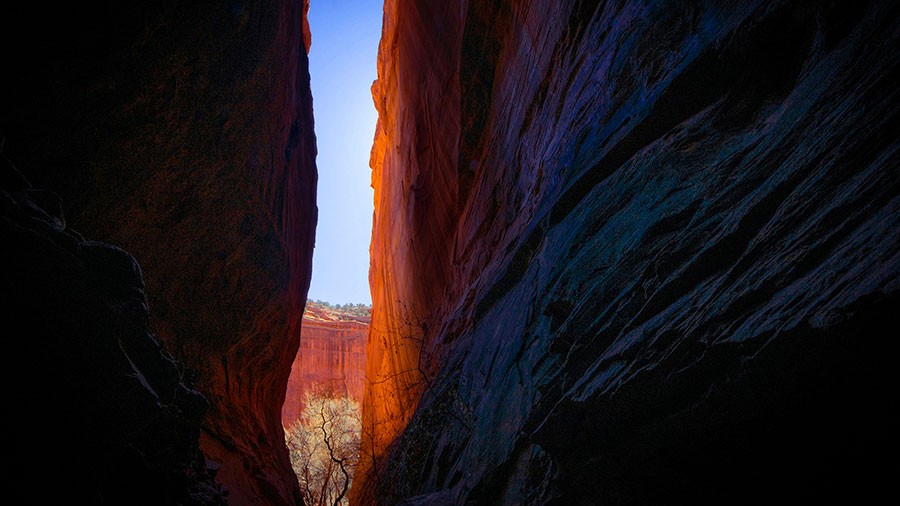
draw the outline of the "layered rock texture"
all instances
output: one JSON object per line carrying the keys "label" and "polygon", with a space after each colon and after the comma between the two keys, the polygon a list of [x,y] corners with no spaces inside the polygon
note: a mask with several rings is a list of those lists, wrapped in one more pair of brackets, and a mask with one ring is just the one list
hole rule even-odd
{"label": "layered rock texture", "polygon": [[[215,478],[224,485],[230,504],[297,504],[299,495],[284,443],[280,412],[291,364],[299,343],[299,326],[309,280],[315,220],[315,149],[307,59],[309,36],[303,0],[251,0],[210,4],[186,1],[140,3],[100,2],[54,6],[11,6],[3,21],[4,47],[10,48],[4,65],[3,132],[6,153],[36,187],[49,189],[63,198],[69,224],[91,238],[116,244],[134,255],[142,267],[150,313],[150,328],[168,350],[196,374],[196,387],[210,402],[202,422],[201,449],[221,468]],[[45,268],[56,273],[55,257],[44,256]],[[125,402],[103,408],[127,411],[133,407]],[[76,314],[74,308],[51,306],[48,310]],[[106,424],[121,420],[100,415]],[[40,361],[38,353],[20,359]],[[65,274],[59,282],[78,281]],[[109,254],[116,263],[125,254]]]}
{"label": "layered rock texture", "polygon": [[306,394],[314,389],[336,397],[349,397],[362,404],[365,381],[365,353],[370,317],[331,310],[313,302],[307,302],[302,321],[300,346],[292,366],[282,411],[282,425],[287,428],[298,421],[304,408]]}
{"label": "layered rock texture", "polygon": [[380,119],[372,159],[376,204],[370,279],[374,303],[368,354],[363,445],[375,462],[354,482],[354,499],[361,504],[600,504],[748,503],[821,500],[859,502],[886,492],[892,475],[885,463],[897,452],[897,393],[890,387],[900,306],[900,115],[900,26],[896,2],[749,1],[725,7],[720,2],[564,1],[423,2],[387,0],[374,96]]}

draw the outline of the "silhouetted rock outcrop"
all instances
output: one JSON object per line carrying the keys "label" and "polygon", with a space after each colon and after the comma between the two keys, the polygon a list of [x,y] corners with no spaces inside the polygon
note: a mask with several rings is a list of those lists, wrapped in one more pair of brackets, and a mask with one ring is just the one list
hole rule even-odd
{"label": "silhouetted rock outcrop", "polygon": [[896,2],[741,2],[726,8],[718,2],[567,1],[423,2],[388,0],[374,96],[380,117],[372,159],[376,204],[372,251],[373,330],[369,341],[363,447],[374,447],[381,464],[353,484],[356,500],[390,505],[401,499],[448,490],[456,504],[719,504],[828,500],[863,502],[885,492],[892,478],[884,464],[897,450],[897,394],[891,389],[900,284],[900,99],[900,27]]}
{"label": "silhouetted rock outcrop", "polygon": [[[86,240],[66,226],[59,197],[49,191],[32,189],[25,184],[8,184],[16,179],[15,171],[7,166],[0,196],[0,235],[3,239],[4,260],[0,263],[5,353],[9,360],[4,374],[7,435],[8,481],[21,501],[45,504],[69,503],[74,498],[88,504],[145,504],[224,505],[224,500],[197,444],[207,402],[184,377],[183,366],[169,356],[149,330],[149,321],[141,270],[134,258],[115,246]],[[34,487],[39,478],[46,481],[42,487]]]}

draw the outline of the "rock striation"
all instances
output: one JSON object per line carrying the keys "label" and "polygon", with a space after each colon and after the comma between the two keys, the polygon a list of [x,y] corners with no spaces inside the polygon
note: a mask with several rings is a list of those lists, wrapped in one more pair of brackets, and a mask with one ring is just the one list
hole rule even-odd
{"label": "rock striation", "polygon": [[[370,288],[373,300],[371,329],[367,346],[366,387],[363,421],[363,447],[368,456],[383,455],[409,419],[425,384],[422,368],[428,366],[429,350],[423,349],[425,331],[437,321],[450,281],[453,260],[452,231],[457,215],[456,149],[459,136],[459,44],[462,27],[460,6],[454,2],[414,3],[394,0],[386,0],[378,63],[378,79],[371,87],[379,117],[370,161],[375,208],[370,255]],[[368,485],[357,480],[351,492],[356,498]],[[371,459],[361,460],[362,477]]]}
{"label": "rock striation", "polygon": [[871,500],[888,491],[890,471],[881,463],[898,449],[891,374],[900,305],[900,99],[900,13],[895,2],[742,2],[738,5],[693,1],[425,2],[387,0],[374,96],[380,117],[371,160],[376,209],[371,250],[372,324],[368,346],[363,448],[370,448],[376,463],[358,474],[352,491],[357,504],[425,503],[433,499],[452,504],[700,504]]}
{"label": "rock striation", "polygon": [[282,424],[286,428],[297,422],[305,406],[304,401],[306,393],[315,388],[320,388],[337,397],[346,396],[362,404],[365,382],[365,348],[368,335],[370,317],[329,310],[323,306],[308,301],[303,315],[299,348],[292,366],[282,411]]}
{"label": "rock striation", "polygon": [[62,196],[70,225],[93,238],[115,244],[135,255],[142,267],[150,313],[150,328],[169,352],[196,373],[196,388],[208,399],[199,445],[210,460],[220,467],[216,479],[225,486],[230,504],[300,504],[299,493],[285,447],[280,413],[290,368],[299,343],[300,321],[310,276],[315,224],[315,147],[307,56],[309,37],[304,0],[249,0],[210,4],[179,0],[136,5],[108,2],[57,6],[15,5],[3,19],[4,47],[12,48],[5,63],[2,130],[6,153],[35,185]]}

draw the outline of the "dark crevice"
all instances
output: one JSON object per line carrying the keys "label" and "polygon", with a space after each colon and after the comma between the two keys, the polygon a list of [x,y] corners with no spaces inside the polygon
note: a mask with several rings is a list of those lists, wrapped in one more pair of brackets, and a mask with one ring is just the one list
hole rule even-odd
{"label": "dark crevice", "polygon": [[[616,497],[626,497],[635,503],[710,504],[725,500],[730,503],[755,504],[782,500],[855,502],[862,497],[876,498],[890,481],[886,466],[865,456],[874,449],[886,457],[898,449],[881,444],[897,440],[889,435],[897,421],[884,401],[882,385],[889,384],[890,358],[896,356],[896,343],[875,337],[884,335],[884,329],[896,328],[900,298],[874,294],[845,309],[843,323],[822,330],[804,323],[761,348],[764,338],[752,345],[723,344],[672,353],[658,368],[630,380],[626,389],[583,403],[566,400],[535,430],[533,437],[563,466],[563,482],[585,485],[566,489],[568,504],[594,504],[601,501],[617,504]],[[858,483],[870,483],[873,487],[860,490]],[[709,389],[713,377],[717,387]],[[734,490],[744,491],[736,499]]]}

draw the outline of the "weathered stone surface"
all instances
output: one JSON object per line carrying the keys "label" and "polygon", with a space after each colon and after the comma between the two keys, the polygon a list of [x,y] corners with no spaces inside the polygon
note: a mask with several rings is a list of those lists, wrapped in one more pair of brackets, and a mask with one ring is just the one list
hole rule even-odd
{"label": "weathered stone surface", "polygon": [[[443,299],[443,290],[449,283],[453,251],[452,242],[447,242],[456,216],[456,143],[459,127],[458,49],[461,26],[459,6],[453,2],[411,2],[388,0],[385,4],[383,34],[379,50],[378,79],[372,87],[379,118],[371,159],[375,214],[371,247],[370,285],[373,302],[372,325],[367,346],[367,383],[363,425],[364,445],[369,453],[382,454],[409,419],[424,384],[419,368],[422,331],[426,315],[435,314]],[[356,495],[368,485],[357,481],[350,493]],[[362,466],[366,467],[371,459],[363,459]],[[429,68],[426,72],[422,64],[429,61]]]}
{"label": "weathered stone surface", "polygon": [[88,504],[149,504],[225,505],[197,442],[208,403],[183,376],[183,366],[166,353],[149,330],[149,318],[141,270],[134,258],[115,246],[86,240],[66,226],[58,196],[14,182],[16,172],[4,162],[4,182],[0,194],[0,235],[3,239],[4,260],[0,264],[0,304],[4,312],[4,354],[10,361],[4,369],[8,468],[7,479],[20,502],[63,505],[75,497]]}
{"label": "weathered stone surface", "polygon": [[217,477],[226,487],[232,504],[295,504],[299,496],[284,444],[280,413],[289,371],[299,343],[299,325],[309,280],[315,220],[315,148],[306,50],[309,41],[302,0],[257,0],[211,3],[176,0],[171,2],[98,2],[56,5],[23,4],[10,7],[3,19],[4,47],[9,48],[4,66],[3,127],[7,154],[36,186],[50,189],[64,199],[68,223],[90,237],[116,244],[135,255],[144,270],[153,331],[172,353],[198,374],[197,387],[210,401],[201,436],[201,447],[220,467]]}
{"label": "weathered stone surface", "polygon": [[[720,2],[565,1],[555,2],[387,2],[374,97],[380,116],[372,158],[376,203],[372,248],[373,329],[369,339],[363,446],[372,445],[384,464],[353,484],[356,501],[387,503],[448,489],[457,504],[646,504],[864,501],[887,491],[891,476],[881,462],[898,450],[896,395],[890,388],[900,290],[900,102],[897,98],[900,53],[896,2],[745,2],[725,8]],[[425,337],[426,374],[414,367]]]}
{"label": "weathered stone surface", "polygon": [[365,348],[368,335],[370,317],[333,311],[308,300],[302,320],[300,346],[292,366],[282,409],[282,424],[286,428],[299,421],[304,405],[305,394],[313,388],[319,388],[338,397],[347,396],[362,404],[365,382]]}

